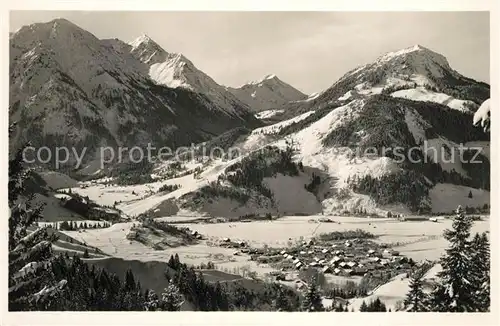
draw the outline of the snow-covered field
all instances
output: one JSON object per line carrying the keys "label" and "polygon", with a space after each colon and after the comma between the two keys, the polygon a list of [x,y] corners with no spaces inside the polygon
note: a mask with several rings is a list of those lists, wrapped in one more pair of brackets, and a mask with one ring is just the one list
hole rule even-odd
{"label": "snow-covered field", "polygon": [[458,110],[464,112],[471,113],[470,107],[478,106],[474,102],[465,100],[459,100],[452,97],[446,94],[431,91],[423,87],[418,87],[414,88],[401,90],[395,92],[390,95],[393,97],[397,97],[409,99],[415,101],[426,101],[433,102],[445,105],[453,109]]}
{"label": "snow-covered field", "polygon": [[[376,241],[382,243],[401,244],[397,248],[401,253],[417,260],[434,260],[440,257],[447,245],[442,236],[444,230],[451,227],[452,221],[448,219],[440,219],[436,222],[426,221],[409,221],[401,222],[393,219],[377,218],[365,218],[328,216],[332,221],[341,223],[319,223],[318,219],[328,217],[321,215],[316,216],[298,216],[284,217],[275,221],[258,221],[250,223],[191,224],[185,225],[203,234],[221,238],[226,237],[236,240],[246,240],[250,244],[254,246],[288,246],[288,242],[303,239],[307,239],[322,233],[360,229],[370,232],[378,236]],[[483,232],[489,230],[489,219],[474,222],[472,232]]]}
{"label": "snow-covered field", "polygon": [[[126,223],[117,223],[108,228],[102,229],[91,229],[84,232],[71,231],[62,232],[77,240],[92,246],[97,247],[107,254],[127,260],[152,261],[158,261],[167,262],[171,255],[178,254],[183,263],[197,265],[211,261],[215,263],[220,270],[226,268],[229,270],[247,265],[254,271],[262,275],[269,272],[273,269],[266,265],[257,265],[257,263],[249,260],[249,256],[244,256],[234,255],[235,249],[219,247],[210,245],[210,241],[216,238],[212,238],[205,242],[199,244],[162,250],[155,250],[138,242],[126,239],[126,235],[130,230],[134,223],[128,222]],[[193,224],[188,226],[193,229]]]}
{"label": "snow-covered field", "polygon": [[[432,207],[432,211],[437,213],[448,212],[458,207],[458,205],[473,207],[481,207],[485,204],[490,204],[490,193],[489,191],[462,186],[451,184],[445,184],[439,183],[429,191],[429,195],[431,199]],[[472,194],[472,198],[468,198],[469,192]]]}
{"label": "snow-covered field", "polygon": [[255,114],[256,118],[261,119],[266,119],[271,117],[279,113],[285,112],[282,110],[264,110],[266,111],[257,112],[259,113]]}
{"label": "snow-covered field", "polygon": [[[181,224],[199,232],[207,239],[196,245],[186,246],[163,250],[155,250],[140,243],[126,239],[126,235],[132,226],[133,222],[115,224],[108,228],[100,229],[89,229],[84,232],[72,231],[64,231],[64,233],[80,241],[99,248],[105,253],[119,258],[146,261],[167,261],[171,255],[177,253],[185,263],[198,265],[204,262],[212,261],[221,268],[232,268],[247,265],[260,274],[266,273],[272,270],[268,265],[260,265],[248,260],[248,256],[238,256],[234,255],[235,250],[211,245],[216,241],[226,237],[235,240],[242,240],[255,247],[267,245],[271,247],[287,247],[289,242],[312,237],[327,232],[360,229],[368,231],[378,236],[376,241],[382,243],[401,244],[395,248],[403,254],[416,260],[436,260],[441,256],[448,244],[442,237],[443,230],[451,227],[452,220],[440,219],[436,222],[426,221],[413,221],[400,222],[392,219],[380,218],[328,217],[337,223],[320,223],[319,219],[327,216],[318,215],[316,216],[295,216],[285,217],[275,221],[258,221],[247,223],[191,224]],[[475,222],[472,231],[481,232],[489,230],[489,219]],[[169,217],[161,219],[167,221]]]}
{"label": "snow-covered field", "polygon": [[292,124],[303,120],[315,112],[316,111],[309,111],[307,112],[302,114],[295,117],[294,118],[279,122],[275,124],[269,126],[258,128],[254,130],[253,130],[252,134],[257,134],[261,133],[268,134],[277,132],[282,128],[283,128]]}
{"label": "snow-covered field", "polygon": [[[391,309],[391,311],[395,311],[398,303],[404,300],[409,290],[409,277],[408,279],[404,273],[395,277],[389,282],[382,285],[373,291],[368,297],[351,299],[349,303],[349,309],[354,309],[354,311],[358,311],[363,301],[368,303],[378,298],[386,305],[387,309]],[[435,278],[441,269],[441,265],[436,264],[424,275],[423,280],[429,280]]]}

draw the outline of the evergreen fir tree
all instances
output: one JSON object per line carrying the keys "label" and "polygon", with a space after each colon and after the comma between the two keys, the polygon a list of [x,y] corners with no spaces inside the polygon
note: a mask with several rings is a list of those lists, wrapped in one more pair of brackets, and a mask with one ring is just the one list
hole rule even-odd
{"label": "evergreen fir tree", "polygon": [[315,281],[314,277],[308,285],[308,289],[302,303],[302,309],[303,311],[312,312],[317,312],[324,311],[324,307],[322,303],[321,297],[318,291],[316,283],[316,279]]}
{"label": "evergreen fir tree", "polygon": [[427,295],[423,291],[423,285],[422,281],[423,273],[420,271],[416,271],[411,277],[409,285],[410,289],[405,299],[404,304],[408,307],[407,311],[414,312],[420,312],[427,311]]}
{"label": "evergreen fir tree", "polygon": [[387,310],[385,305],[378,297],[368,305],[368,307],[367,311],[372,312],[386,312]]}
{"label": "evergreen fir tree", "polygon": [[152,290],[147,290],[146,293],[145,303],[144,307],[146,311],[155,311],[159,310],[160,305],[160,301],[157,294]]}
{"label": "evergreen fir tree", "polygon": [[179,266],[181,264],[180,261],[179,255],[177,253],[174,255],[174,259],[177,266]]}
{"label": "evergreen fir tree", "polygon": [[126,271],[125,280],[125,290],[130,291],[134,290],[136,289],[136,285],[134,277],[131,269],[129,269]]}
{"label": "evergreen fir tree", "polygon": [[359,310],[361,312],[367,312],[368,310],[368,306],[365,301],[362,301],[362,303]]}
{"label": "evergreen fir tree", "polygon": [[[51,264],[54,257],[52,250],[52,242],[56,240],[55,236],[49,236],[46,228],[39,228],[28,234],[27,229],[36,221],[41,218],[42,206],[33,207],[31,201],[33,197],[23,198],[25,182],[31,175],[31,171],[24,168],[23,159],[23,150],[28,144],[15,152],[14,157],[9,158],[8,202],[10,211],[8,238],[9,261],[8,272],[9,276],[8,285],[9,310],[14,311],[39,310],[48,310],[57,306],[59,294],[65,289],[66,280],[56,278],[52,271]],[[15,127],[15,123],[9,127],[9,135],[13,132]]]}
{"label": "evergreen fir tree", "polygon": [[472,223],[471,219],[466,216],[461,206],[459,206],[451,230],[445,230],[444,237],[449,242],[449,246],[446,250],[445,255],[440,259],[440,263],[442,270],[438,275],[440,282],[432,294],[432,310],[447,312],[471,312],[478,311],[478,307],[476,307],[475,293],[479,290],[479,286],[474,279],[474,269],[470,241],[468,240],[470,236],[470,230]]}
{"label": "evergreen fir tree", "polygon": [[345,311],[343,306],[342,303],[340,303],[335,307],[334,311],[337,312],[343,312]]}
{"label": "evergreen fir tree", "polygon": [[181,306],[183,302],[182,296],[178,287],[171,281],[162,294],[160,305],[160,309],[163,311],[179,311]]}
{"label": "evergreen fir tree", "polygon": [[480,312],[488,312],[490,305],[490,247],[488,238],[486,233],[481,234],[476,233],[471,243],[472,251],[472,260],[474,281],[478,286],[479,288],[476,292],[475,298],[477,307]]}
{"label": "evergreen fir tree", "polygon": [[273,302],[274,309],[277,311],[293,311],[293,310],[289,301],[285,295],[285,294],[281,286],[280,285],[277,291],[276,297]]}

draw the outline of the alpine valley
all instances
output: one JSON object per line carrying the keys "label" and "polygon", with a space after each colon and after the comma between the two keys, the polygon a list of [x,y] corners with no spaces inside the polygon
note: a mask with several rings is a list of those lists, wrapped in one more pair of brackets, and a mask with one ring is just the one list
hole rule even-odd
{"label": "alpine valley", "polygon": [[[322,233],[352,229],[366,229],[414,260],[438,259],[445,245],[440,235],[451,223],[446,217],[461,204],[468,213],[488,214],[490,200],[490,134],[474,123],[474,115],[490,95],[490,86],[462,75],[453,69],[444,56],[419,44],[387,53],[360,67],[346,67],[346,73],[328,88],[316,94],[304,94],[272,74],[239,87],[220,85],[182,54],[169,52],[145,34],[128,43],[118,39],[100,39],[63,18],[23,27],[10,35],[10,77],[9,120],[18,127],[10,138],[11,153],[29,141],[33,147],[67,147],[86,152],[82,167],[73,168],[77,158],[73,156],[62,168],[56,169],[53,161],[33,165],[35,179],[30,184],[36,202],[44,204],[43,213],[46,224],[56,223],[64,236],[54,245],[57,250],[83,253],[87,244],[95,248],[88,262],[121,273],[122,260],[146,262],[150,265],[133,267],[143,285],[161,291],[164,286],[146,276],[156,267],[150,262],[165,262],[176,252],[187,264],[198,265],[209,260],[227,272],[248,263],[260,276],[276,271],[271,254],[266,261],[247,260],[245,255],[216,243],[240,240],[250,247],[290,247],[292,242],[313,239]],[[153,162],[111,162],[101,167],[101,148],[140,147],[148,146],[177,148],[195,144],[193,152]],[[71,227],[73,221],[88,223],[89,229],[81,232]],[[187,310],[197,309],[192,300],[186,300]],[[111,223],[102,229],[89,226],[96,223]],[[395,309],[399,297],[385,303]],[[487,228],[486,219],[473,227]],[[362,303],[355,300],[349,303],[355,308]],[[217,278],[212,270],[207,277]]]}

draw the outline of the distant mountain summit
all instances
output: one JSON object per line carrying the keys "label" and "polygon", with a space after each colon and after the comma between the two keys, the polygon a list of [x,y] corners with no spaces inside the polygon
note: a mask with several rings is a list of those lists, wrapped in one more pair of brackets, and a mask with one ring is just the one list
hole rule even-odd
{"label": "distant mountain summit", "polygon": [[452,69],[444,56],[421,45],[415,45],[397,51],[389,52],[377,58],[372,62],[355,68],[345,74],[330,87],[304,102],[295,103],[291,102],[284,106],[287,117],[303,113],[312,108],[337,101],[346,101],[375,94],[391,94],[391,96],[405,98],[417,101],[429,101],[441,104],[471,114],[477,110],[480,104],[489,98],[490,89],[489,85],[464,76]]}
{"label": "distant mountain summit", "polygon": [[307,96],[290,85],[282,81],[275,74],[270,74],[260,80],[248,83],[238,88],[226,88],[241,101],[250,106],[254,112],[258,112],[273,109],[277,109],[289,102],[297,101],[306,99]]}
{"label": "distant mountain summit", "polygon": [[442,55],[420,45],[417,45],[397,51],[386,53],[372,63],[361,66],[347,73],[326,91],[321,96],[342,96],[348,91],[353,89],[362,94],[389,93],[394,90],[409,89],[423,87],[430,91],[445,94],[458,100],[469,101],[470,110],[475,110],[489,95],[489,85],[467,78],[451,68],[446,58]]}

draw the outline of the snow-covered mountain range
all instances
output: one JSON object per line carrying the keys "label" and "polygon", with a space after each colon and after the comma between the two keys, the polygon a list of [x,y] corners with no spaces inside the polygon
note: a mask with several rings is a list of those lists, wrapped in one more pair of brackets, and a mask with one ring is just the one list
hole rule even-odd
{"label": "snow-covered mountain range", "polygon": [[238,110],[249,110],[245,103],[239,100],[224,87],[215,82],[212,78],[194,66],[194,64],[183,55],[178,53],[169,53],[162,49],[159,45],[146,35],[143,35],[128,44],[132,47],[128,51],[135,57],[149,67],[149,77],[158,84],[173,88],[181,87],[189,89],[197,93],[203,94],[219,107],[226,111],[238,113]]}
{"label": "snow-covered mountain range", "polygon": [[[232,139],[231,145],[242,149],[243,157],[227,162],[222,161],[200,166],[203,172],[194,183],[149,202],[152,208],[166,199],[176,199],[181,210],[187,208],[206,214],[220,216],[237,216],[256,213],[288,214],[293,213],[307,214],[369,211],[379,213],[390,211],[403,213],[451,211],[459,202],[474,208],[489,203],[489,135],[473,125],[473,113],[489,96],[489,85],[462,76],[452,69],[443,56],[421,46],[414,46],[403,50],[386,54],[371,63],[349,72],[327,90],[303,100],[291,102],[283,109],[272,112],[282,120]],[[250,166],[257,170],[262,169],[261,156],[270,156],[261,150],[272,145],[285,151],[292,143],[294,148],[294,162],[301,162],[305,168],[292,176],[285,170],[266,171],[257,188],[238,184],[232,176],[235,171]],[[139,213],[149,206],[145,201],[137,211],[137,204],[124,206],[132,213]],[[384,149],[399,149],[406,157],[402,160],[393,153],[382,154]],[[479,147],[480,164],[468,163]],[[464,157],[460,158],[460,144],[466,148]],[[156,214],[167,214],[160,209]]]}
{"label": "snow-covered mountain range", "polygon": [[254,127],[260,124],[248,107],[199,70],[182,55],[167,53],[149,38],[141,37],[129,45],[117,39],[101,40],[65,19],[57,19],[47,23],[38,23],[23,27],[10,37],[10,104],[9,113],[11,120],[18,121],[22,131],[13,138],[15,144],[30,139],[36,146],[62,146],[94,149],[100,146],[135,146],[152,142],[156,145],[180,146],[203,141],[236,127]]}
{"label": "snow-covered mountain range", "polygon": [[[490,96],[490,86],[463,76],[451,68],[445,57],[420,45],[385,54],[369,63],[351,70],[326,90],[308,97],[272,75],[238,88],[224,87],[198,69],[184,55],[168,53],[146,35],[128,43],[118,40],[100,40],[67,21],[58,20],[25,27],[11,36],[11,65],[10,118],[21,122],[25,132],[13,139],[13,143],[30,138],[38,144],[89,146],[147,143],[151,141],[177,145],[191,142],[240,149],[241,157],[209,158],[200,156],[182,163],[178,175],[172,171],[175,162],[162,162],[149,171],[155,182],[133,187],[142,200],[124,201],[118,207],[131,216],[153,211],[155,216],[178,214],[205,214],[217,216],[241,216],[249,214],[307,214],[349,212],[444,212],[456,208],[457,203],[477,207],[489,202],[489,134],[473,124],[473,115]],[[97,184],[80,191],[98,202],[109,191],[115,193],[117,189]],[[460,161],[460,144],[470,148],[481,147],[481,164],[470,164],[471,150],[466,151],[466,161]],[[162,185],[180,185],[170,192],[157,192]],[[264,126],[254,116],[255,112],[269,124]]]}

